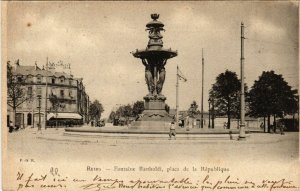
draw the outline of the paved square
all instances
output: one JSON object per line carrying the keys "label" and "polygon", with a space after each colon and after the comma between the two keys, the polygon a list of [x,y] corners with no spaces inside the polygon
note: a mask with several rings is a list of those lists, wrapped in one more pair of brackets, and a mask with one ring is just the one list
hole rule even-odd
{"label": "paved square", "polygon": [[298,133],[294,132],[288,132],[284,135],[263,133],[254,133],[245,141],[241,141],[225,139],[218,140],[218,137],[209,139],[204,137],[193,139],[186,139],[168,140],[168,135],[161,135],[154,137],[142,135],[134,138],[123,136],[117,136],[105,137],[94,134],[88,136],[83,134],[83,135],[70,136],[64,135],[64,129],[52,129],[42,130],[42,134],[35,129],[25,129],[20,131],[8,134],[8,155],[17,158],[34,158],[40,161],[51,161],[61,159],[70,158],[74,161],[101,160],[105,161],[119,159],[132,161],[141,160],[139,161],[151,159],[151,161],[159,162],[172,160],[176,160],[176,158],[184,156],[187,161],[197,159],[205,161],[218,160],[234,161],[239,160],[248,161],[252,163],[256,161],[266,161],[270,160],[281,161],[292,161],[298,159],[299,151],[298,143],[299,141]]}

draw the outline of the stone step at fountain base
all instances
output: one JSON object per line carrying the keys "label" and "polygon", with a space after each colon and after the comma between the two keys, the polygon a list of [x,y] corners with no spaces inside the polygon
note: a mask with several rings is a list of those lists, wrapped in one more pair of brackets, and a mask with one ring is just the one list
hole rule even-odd
{"label": "stone step at fountain base", "polygon": [[170,122],[166,121],[136,121],[132,123],[132,125],[128,127],[129,130],[140,131],[169,131],[170,126]]}
{"label": "stone step at fountain base", "polygon": [[[140,140],[168,140],[170,135],[166,132],[162,132],[158,134],[148,134],[142,133],[144,134],[122,133],[106,133],[102,132],[94,133],[88,132],[84,133],[80,132],[72,132],[68,131],[63,134],[64,136],[69,137],[74,137],[89,138],[86,140],[94,139],[92,138],[97,138],[102,139],[100,138],[119,140],[125,139]],[[183,134],[177,133],[176,136],[176,140],[193,140],[208,141],[233,140],[237,140],[238,138],[238,134]],[[247,138],[251,135],[247,134]],[[173,141],[174,137],[172,137]]]}
{"label": "stone step at fountain base", "polygon": [[[165,129],[160,128],[159,130],[153,129],[142,130],[140,129],[134,129],[132,127],[128,127],[126,126],[121,129],[119,128],[109,128],[93,127],[66,128],[64,132],[71,133],[78,133],[87,134],[85,133],[94,134],[122,134],[141,135],[145,134],[152,135],[167,134],[169,133],[169,129],[165,128]],[[176,134],[185,136],[186,135],[227,135],[225,136],[232,135],[237,135],[239,134],[239,130],[235,129],[230,130],[226,129],[204,129],[194,128],[187,131],[185,128],[177,128],[176,130]]]}

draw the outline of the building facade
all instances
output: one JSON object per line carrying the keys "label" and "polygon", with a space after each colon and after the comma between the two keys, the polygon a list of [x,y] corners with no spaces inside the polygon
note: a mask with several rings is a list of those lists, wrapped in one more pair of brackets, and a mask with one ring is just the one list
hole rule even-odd
{"label": "building facade", "polygon": [[[15,125],[21,127],[28,127],[26,126],[37,127],[40,123],[42,128],[46,125],[45,121],[46,119],[48,126],[50,121],[59,120],[60,122],[73,121],[84,123],[89,121],[88,113],[89,103],[89,97],[86,92],[81,78],[75,78],[71,75],[64,72],[58,72],[53,69],[45,70],[43,67],[42,69],[35,64],[35,66],[21,66],[18,62],[13,66],[12,73],[23,81],[22,86],[23,90],[28,99],[16,108],[16,118]],[[13,111],[12,107],[8,106],[7,123],[13,118]],[[59,103],[57,108],[50,99],[50,97],[55,96],[58,103]]]}

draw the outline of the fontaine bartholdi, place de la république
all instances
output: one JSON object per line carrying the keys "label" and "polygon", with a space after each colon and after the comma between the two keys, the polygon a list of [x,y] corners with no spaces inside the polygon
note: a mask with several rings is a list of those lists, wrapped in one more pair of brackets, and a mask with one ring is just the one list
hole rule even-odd
{"label": "fontaine bartholdi, place de la r\u00e9publique", "polygon": [[145,103],[144,102],[145,109],[141,116],[134,122],[130,128],[133,129],[145,130],[146,131],[167,130],[169,127],[169,123],[173,120],[168,114],[165,109],[165,103],[166,97],[162,93],[166,73],[165,66],[170,58],[177,56],[177,51],[170,50],[172,48],[166,49],[163,48],[163,44],[161,31],[164,31],[164,24],[156,19],[158,19],[160,14],[151,14],[151,17],[153,20],[146,24],[149,40],[146,49],[140,50],[138,49],[134,52],[132,52],[133,56],[141,59],[142,63],[145,67],[145,78],[148,88],[148,94],[144,97]]}

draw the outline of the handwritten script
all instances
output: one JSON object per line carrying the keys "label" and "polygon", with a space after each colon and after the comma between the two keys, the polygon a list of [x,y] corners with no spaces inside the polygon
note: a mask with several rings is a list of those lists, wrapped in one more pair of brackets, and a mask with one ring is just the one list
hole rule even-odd
{"label": "handwritten script", "polygon": [[128,180],[121,178],[102,177],[100,173],[89,178],[83,178],[65,176],[59,172],[58,168],[51,168],[49,172],[44,174],[40,174],[30,173],[26,174],[18,171],[16,176],[17,186],[16,191],[29,190],[70,190],[70,184],[73,188],[75,186],[76,190],[89,191],[116,190],[195,190],[199,191],[222,190],[253,190],[272,191],[299,190],[299,187],[292,181],[284,178],[280,179],[262,179],[258,181],[249,180],[231,176],[230,174],[219,176],[206,175],[197,177],[197,179],[192,179],[188,177],[180,178],[175,177],[162,179],[148,179],[147,177]]}

